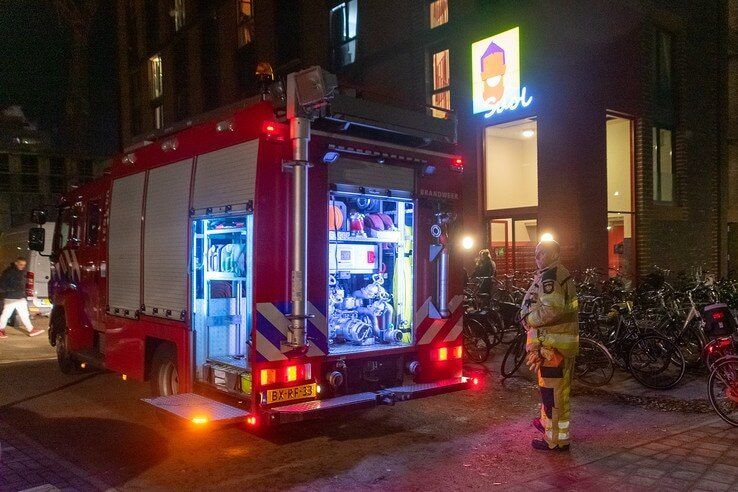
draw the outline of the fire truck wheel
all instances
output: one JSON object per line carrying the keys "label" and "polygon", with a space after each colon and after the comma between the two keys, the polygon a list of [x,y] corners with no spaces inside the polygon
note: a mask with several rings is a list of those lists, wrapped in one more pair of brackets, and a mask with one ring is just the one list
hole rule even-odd
{"label": "fire truck wheel", "polygon": [[171,346],[165,344],[158,347],[153,356],[150,379],[152,393],[157,396],[170,396],[178,393],[179,386],[178,379],[178,371],[175,353]]}
{"label": "fire truck wheel", "polygon": [[78,364],[68,349],[67,334],[66,329],[57,333],[55,345],[58,364],[60,369],[63,374],[70,374],[75,373],[78,369]]}

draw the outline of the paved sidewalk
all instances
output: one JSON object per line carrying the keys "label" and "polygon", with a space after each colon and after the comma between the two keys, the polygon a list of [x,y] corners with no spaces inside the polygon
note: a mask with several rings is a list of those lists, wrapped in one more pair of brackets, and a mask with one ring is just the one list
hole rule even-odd
{"label": "paved sidewalk", "polygon": [[621,451],[595,461],[560,471],[553,477],[539,477],[512,489],[533,491],[544,490],[634,490],[701,490],[712,491],[735,490],[738,486],[738,431],[717,419],[707,424],[702,425]]}
{"label": "paved sidewalk", "polygon": [[[13,363],[21,361],[44,360],[51,359],[56,357],[55,349],[49,345],[48,334],[44,333],[35,337],[28,337],[26,333],[23,329],[12,327],[6,328],[7,338],[0,340],[0,365],[8,363]],[[49,321],[48,317],[34,316],[33,323],[36,328],[47,330]]]}
{"label": "paved sidewalk", "polygon": [[0,421],[0,491],[18,491],[32,489],[39,491],[93,491],[104,490],[108,488],[105,484],[87,475],[83,470],[64,460],[12,429],[6,424]]}

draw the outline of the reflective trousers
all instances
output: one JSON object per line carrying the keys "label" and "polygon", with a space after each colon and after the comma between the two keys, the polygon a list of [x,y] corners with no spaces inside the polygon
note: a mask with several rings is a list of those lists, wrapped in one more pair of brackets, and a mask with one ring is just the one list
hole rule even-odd
{"label": "reflective trousers", "polygon": [[26,299],[5,299],[2,311],[0,315],[0,329],[4,329],[13,312],[16,311],[24,327],[30,332],[33,328],[30,318],[27,301]]}
{"label": "reflective trousers", "polygon": [[555,367],[541,365],[538,372],[538,381],[541,397],[541,413],[540,418],[545,430],[545,439],[549,447],[564,446],[570,444],[570,395],[572,375],[574,364],[574,358],[564,358],[561,364]]}

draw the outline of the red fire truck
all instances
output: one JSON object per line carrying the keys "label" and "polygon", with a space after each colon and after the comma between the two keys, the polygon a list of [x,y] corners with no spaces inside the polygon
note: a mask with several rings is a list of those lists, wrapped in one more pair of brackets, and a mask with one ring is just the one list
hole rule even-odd
{"label": "red fire truck", "polygon": [[[460,204],[462,160],[454,153],[455,121],[382,104],[342,91],[325,71],[315,67],[288,76],[283,98],[264,96],[214,119],[191,124],[152,139],[116,159],[104,176],[68,193],[60,202],[53,242],[51,295],[53,302],[49,335],[63,373],[87,364],[113,371],[135,380],[150,381],[154,396],[145,402],[194,423],[240,420],[252,425],[288,422],[467,388],[477,382],[462,375],[462,265],[454,251]],[[33,249],[43,248],[43,229],[32,229],[28,242]]]}

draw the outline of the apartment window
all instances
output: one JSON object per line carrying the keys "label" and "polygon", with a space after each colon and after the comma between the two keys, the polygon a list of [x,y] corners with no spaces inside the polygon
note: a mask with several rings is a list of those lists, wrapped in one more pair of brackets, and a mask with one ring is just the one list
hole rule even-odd
{"label": "apartment window", "polygon": [[238,46],[241,48],[252,43],[254,37],[253,0],[238,0]]}
{"label": "apartment window", "polygon": [[432,29],[447,23],[448,21],[448,0],[436,0],[431,2],[429,7],[430,17],[430,28]]}
{"label": "apartment window", "polygon": [[340,3],[332,9],[330,15],[331,35],[333,51],[333,60],[336,67],[340,67],[348,65],[354,62],[356,58],[357,16],[358,13],[357,0],[348,0],[350,1]]}
{"label": "apartment window", "polygon": [[179,31],[184,26],[185,22],[185,0],[174,0],[173,10],[172,8],[171,14],[174,20],[175,31]]}
{"label": "apartment window", "polygon": [[39,192],[39,169],[37,157],[32,155],[23,155],[21,158],[22,186],[22,192]]}
{"label": "apartment window", "polygon": [[674,172],[673,149],[673,133],[671,129],[659,127],[652,127],[652,133],[653,187],[653,200],[661,202],[674,202]]}
{"label": "apartment window", "polygon": [[149,69],[150,91],[151,100],[161,97],[163,94],[163,83],[162,62],[161,58],[158,54],[153,56],[149,60]]}
{"label": "apartment window", "polygon": [[450,69],[449,50],[446,49],[439,52],[434,53],[431,58],[432,66],[432,80],[431,103],[433,116],[441,118],[446,118],[451,107],[450,100]]}
{"label": "apartment window", "polygon": [[150,95],[153,112],[153,121],[155,129],[162,129],[164,121],[163,116],[163,103],[162,99],[163,93],[163,84],[162,61],[160,55],[157,54],[149,58],[149,73]]}

